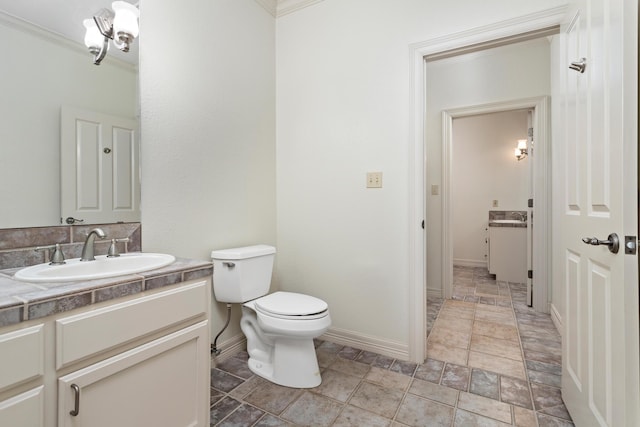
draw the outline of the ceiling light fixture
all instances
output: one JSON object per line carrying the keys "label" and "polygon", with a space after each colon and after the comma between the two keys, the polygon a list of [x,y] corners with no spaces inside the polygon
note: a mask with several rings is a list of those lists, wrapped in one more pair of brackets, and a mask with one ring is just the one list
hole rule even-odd
{"label": "ceiling light fixture", "polygon": [[527,144],[527,140],[525,139],[520,139],[522,140],[518,140],[518,144],[514,151],[515,156],[517,159],[519,161],[527,157],[528,153]]}
{"label": "ceiling light fixture", "polygon": [[82,22],[86,29],[84,41],[91,54],[94,55],[94,64],[99,65],[106,55],[109,48],[109,40],[113,40],[115,46],[124,52],[128,52],[130,45],[139,34],[139,10],[136,6],[124,1],[116,1],[112,3],[112,10],[106,9],[102,9],[95,14],[92,19],[86,19]]}

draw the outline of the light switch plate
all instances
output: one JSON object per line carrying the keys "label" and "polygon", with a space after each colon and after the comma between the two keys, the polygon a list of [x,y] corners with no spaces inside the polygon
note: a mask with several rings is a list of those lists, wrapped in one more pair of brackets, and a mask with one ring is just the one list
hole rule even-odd
{"label": "light switch plate", "polygon": [[368,172],[367,174],[367,178],[366,187],[369,188],[382,188],[382,172]]}

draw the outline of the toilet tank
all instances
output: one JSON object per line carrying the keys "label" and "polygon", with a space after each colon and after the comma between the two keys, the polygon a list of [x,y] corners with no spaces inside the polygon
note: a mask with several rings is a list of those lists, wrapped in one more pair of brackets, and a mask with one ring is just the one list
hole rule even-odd
{"label": "toilet tank", "polygon": [[215,297],[218,302],[231,303],[243,303],[266,295],[269,291],[275,253],[275,248],[267,245],[250,246],[212,251],[211,256],[213,263],[213,288]]}

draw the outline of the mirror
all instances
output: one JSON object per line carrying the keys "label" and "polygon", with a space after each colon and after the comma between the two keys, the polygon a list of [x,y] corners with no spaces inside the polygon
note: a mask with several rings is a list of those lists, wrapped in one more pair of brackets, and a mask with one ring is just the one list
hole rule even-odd
{"label": "mirror", "polygon": [[91,16],[101,8],[110,6],[111,2],[103,0],[87,0],[82,2],[27,0],[0,0],[0,54],[3,58],[2,77],[0,81],[0,174],[0,228],[30,227],[59,225],[61,208],[60,167],[60,124],[62,107],[72,107],[120,117],[138,119],[137,42],[128,57],[118,55],[119,50],[112,48],[100,66],[93,65],[93,57],[83,44],[83,19]]}

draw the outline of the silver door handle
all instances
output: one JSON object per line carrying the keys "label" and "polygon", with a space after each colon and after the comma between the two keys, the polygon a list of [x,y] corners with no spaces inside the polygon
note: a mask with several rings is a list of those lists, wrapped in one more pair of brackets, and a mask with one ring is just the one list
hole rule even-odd
{"label": "silver door handle", "polygon": [[70,225],[72,225],[78,223],[83,223],[84,221],[83,219],[79,219],[71,217],[67,217],[65,220],[66,223]]}
{"label": "silver door handle", "polygon": [[618,235],[615,233],[613,233],[608,236],[607,240],[600,240],[594,237],[592,238],[586,237],[581,240],[586,244],[595,245],[593,246],[603,245],[608,246],[610,252],[614,253],[614,254],[618,252],[620,245],[620,241]]}
{"label": "silver door handle", "polygon": [[586,58],[581,58],[579,61],[571,62],[571,65],[568,67],[571,69],[577,71],[583,74],[586,68]]}

